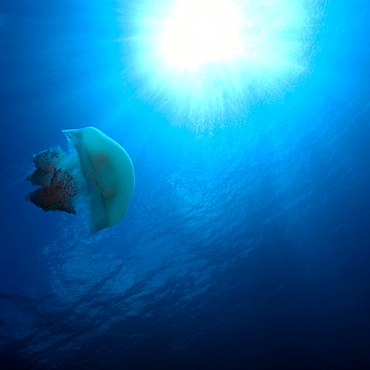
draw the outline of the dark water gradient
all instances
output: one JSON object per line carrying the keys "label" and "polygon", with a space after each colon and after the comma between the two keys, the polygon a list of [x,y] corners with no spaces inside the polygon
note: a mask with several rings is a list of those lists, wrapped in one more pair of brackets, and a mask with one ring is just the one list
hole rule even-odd
{"label": "dark water gradient", "polygon": [[[178,126],[172,126],[145,103],[132,97],[136,86],[122,86],[121,71],[125,60],[114,41],[120,35],[113,22],[101,22],[115,17],[115,2],[88,4],[83,1],[26,3],[6,1],[1,4],[1,81],[2,128],[6,134],[1,137],[2,211],[0,215],[2,228],[0,255],[0,369],[367,369],[370,363],[369,281],[370,239],[370,164],[369,45],[365,27],[370,8],[364,1],[314,3],[325,10],[311,47],[319,50],[312,59],[312,69],[281,103],[262,102],[251,111],[246,122],[226,126],[201,137]],[[64,141],[59,129],[94,124],[122,143],[131,155],[135,164],[137,185],[127,219],[117,227],[89,238],[84,215],[78,218],[41,212],[25,201],[23,196],[31,189],[22,180],[34,153]]]}

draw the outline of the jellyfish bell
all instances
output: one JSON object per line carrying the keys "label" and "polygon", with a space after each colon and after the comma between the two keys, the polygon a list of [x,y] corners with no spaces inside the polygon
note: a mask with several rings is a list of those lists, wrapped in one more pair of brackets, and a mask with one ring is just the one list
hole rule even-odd
{"label": "jellyfish bell", "polygon": [[133,192],[135,184],[134,168],[130,157],[122,146],[99,130],[93,127],[88,127],[81,129],[63,130],[71,149],[66,153],[59,147],[55,147],[42,152],[34,156],[34,162],[36,169],[27,178],[32,184],[41,186],[25,198],[46,211],[63,211],[73,214],[77,213],[76,207],[80,203],[84,202],[88,204],[91,222],[90,228],[92,233],[117,224],[123,219],[127,211]]}
{"label": "jellyfish bell", "polygon": [[77,151],[85,184],[84,186],[89,193],[89,203],[92,222],[92,232],[96,232],[107,227],[113,226],[117,224],[122,220],[126,213],[132,196],[135,184],[134,168],[131,159],[125,149],[112,139],[94,127],[86,127],[88,128],[73,130],[63,130],[72,145]]}

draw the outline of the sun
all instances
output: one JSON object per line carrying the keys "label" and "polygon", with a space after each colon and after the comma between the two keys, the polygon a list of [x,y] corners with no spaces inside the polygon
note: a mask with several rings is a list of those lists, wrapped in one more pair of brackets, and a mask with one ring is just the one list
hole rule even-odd
{"label": "sun", "polygon": [[171,65],[179,67],[180,69],[193,68],[198,68],[208,63],[231,60],[243,54],[243,40],[241,36],[242,15],[234,7],[230,1],[214,0],[205,0],[201,1],[193,0],[182,0],[178,5],[172,18],[167,21],[166,27],[161,40],[161,46],[160,51]]}
{"label": "sun", "polygon": [[145,101],[156,110],[160,110],[174,124],[185,124],[199,130],[212,128],[217,124],[243,119],[252,106],[275,99],[280,99],[297,82],[304,72],[308,63],[307,55],[312,29],[308,25],[314,22],[315,7],[304,0],[165,0],[158,1],[142,0],[135,3],[137,7],[132,12],[133,19],[130,36],[123,39],[129,42],[132,55],[130,70],[124,74],[132,80],[141,101]]}

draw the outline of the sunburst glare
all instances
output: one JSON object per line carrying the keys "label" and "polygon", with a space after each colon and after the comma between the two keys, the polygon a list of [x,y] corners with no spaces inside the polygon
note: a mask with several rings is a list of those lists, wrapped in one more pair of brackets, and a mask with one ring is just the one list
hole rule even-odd
{"label": "sunburst glare", "polygon": [[137,3],[132,14],[134,21],[131,37],[123,39],[132,47],[132,63],[130,72],[124,74],[142,88],[137,93],[151,104],[168,116],[171,122],[185,124],[197,130],[207,130],[244,112],[245,118],[249,109],[262,101],[266,103],[281,99],[286,91],[294,87],[308,63],[305,51],[311,34],[309,5],[303,0],[292,1],[286,0],[263,1],[259,0],[179,0],[152,1],[143,0]]}

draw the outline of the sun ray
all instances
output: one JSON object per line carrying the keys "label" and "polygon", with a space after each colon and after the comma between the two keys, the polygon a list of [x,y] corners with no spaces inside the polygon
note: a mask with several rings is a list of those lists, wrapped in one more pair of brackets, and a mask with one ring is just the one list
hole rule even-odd
{"label": "sun ray", "polygon": [[198,130],[208,129],[239,115],[247,114],[249,109],[262,101],[275,101],[281,99],[286,91],[293,88],[307,66],[308,60],[305,53],[311,33],[309,5],[303,0],[292,1],[286,0],[185,0],[153,2],[143,0],[133,12],[134,25],[130,42],[133,49],[131,77],[142,90],[137,92],[158,109],[169,116],[172,123],[184,122]]}

